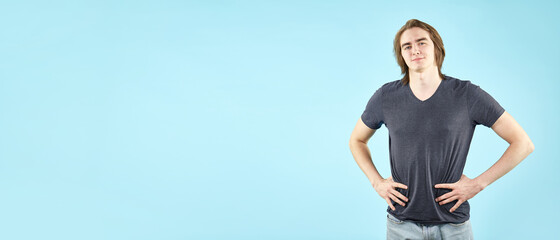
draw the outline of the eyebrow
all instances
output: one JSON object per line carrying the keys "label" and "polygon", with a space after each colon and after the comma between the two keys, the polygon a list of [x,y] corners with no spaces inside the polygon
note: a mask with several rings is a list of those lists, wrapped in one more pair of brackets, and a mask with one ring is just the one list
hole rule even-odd
{"label": "eyebrow", "polygon": [[[415,42],[419,42],[423,40],[427,40],[427,38],[425,37],[421,37],[423,38],[416,39]],[[411,43],[409,42],[407,42],[403,44],[402,43],[401,48],[402,48],[407,45],[411,45]]]}

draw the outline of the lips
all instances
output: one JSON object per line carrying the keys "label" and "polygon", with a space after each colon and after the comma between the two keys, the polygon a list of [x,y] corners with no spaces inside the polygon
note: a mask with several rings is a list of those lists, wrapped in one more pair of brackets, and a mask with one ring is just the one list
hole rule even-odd
{"label": "lips", "polygon": [[419,60],[424,58],[417,58],[412,60],[413,61]]}

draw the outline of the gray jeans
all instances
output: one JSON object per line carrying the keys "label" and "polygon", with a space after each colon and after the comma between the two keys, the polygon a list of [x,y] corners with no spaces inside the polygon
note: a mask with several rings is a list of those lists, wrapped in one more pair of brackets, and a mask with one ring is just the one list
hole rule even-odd
{"label": "gray jeans", "polygon": [[403,221],[396,218],[387,212],[387,240],[419,239],[426,240],[446,239],[469,240],[473,239],[472,227],[470,223],[470,219],[462,223],[454,224],[455,223],[439,224],[422,224],[409,221]]}

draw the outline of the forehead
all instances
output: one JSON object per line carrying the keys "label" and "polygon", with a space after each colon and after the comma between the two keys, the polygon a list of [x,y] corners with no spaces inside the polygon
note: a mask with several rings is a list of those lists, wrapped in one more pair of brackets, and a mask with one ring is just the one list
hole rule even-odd
{"label": "forehead", "polygon": [[431,41],[430,37],[428,32],[418,27],[415,27],[405,30],[401,36],[400,40],[401,44],[408,42],[413,42],[417,39],[424,37],[430,41]]}

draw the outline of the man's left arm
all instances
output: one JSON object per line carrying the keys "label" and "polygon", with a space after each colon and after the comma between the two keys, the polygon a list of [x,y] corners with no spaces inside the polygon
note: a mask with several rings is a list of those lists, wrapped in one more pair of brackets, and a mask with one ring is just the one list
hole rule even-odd
{"label": "man's left arm", "polygon": [[483,189],[495,181],[503,176],[511,170],[530,154],[534,151],[534,146],[528,135],[509,113],[506,110],[491,127],[498,135],[510,144],[510,145],[498,161],[486,171],[474,179]]}
{"label": "man's left arm", "polygon": [[436,184],[434,188],[444,188],[453,189],[452,191],[440,196],[435,199],[441,205],[457,200],[457,203],[450,209],[450,213],[454,211],[464,202],[473,197],[489,185],[510,171],[531,153],[533,152],[534,146],[528,135],[508,112],[506,110],[491,127],[498,135],[510,144],[499,160],[486,171],[474,179],[469,178],[464,174],[458,182],[452,183]]}

